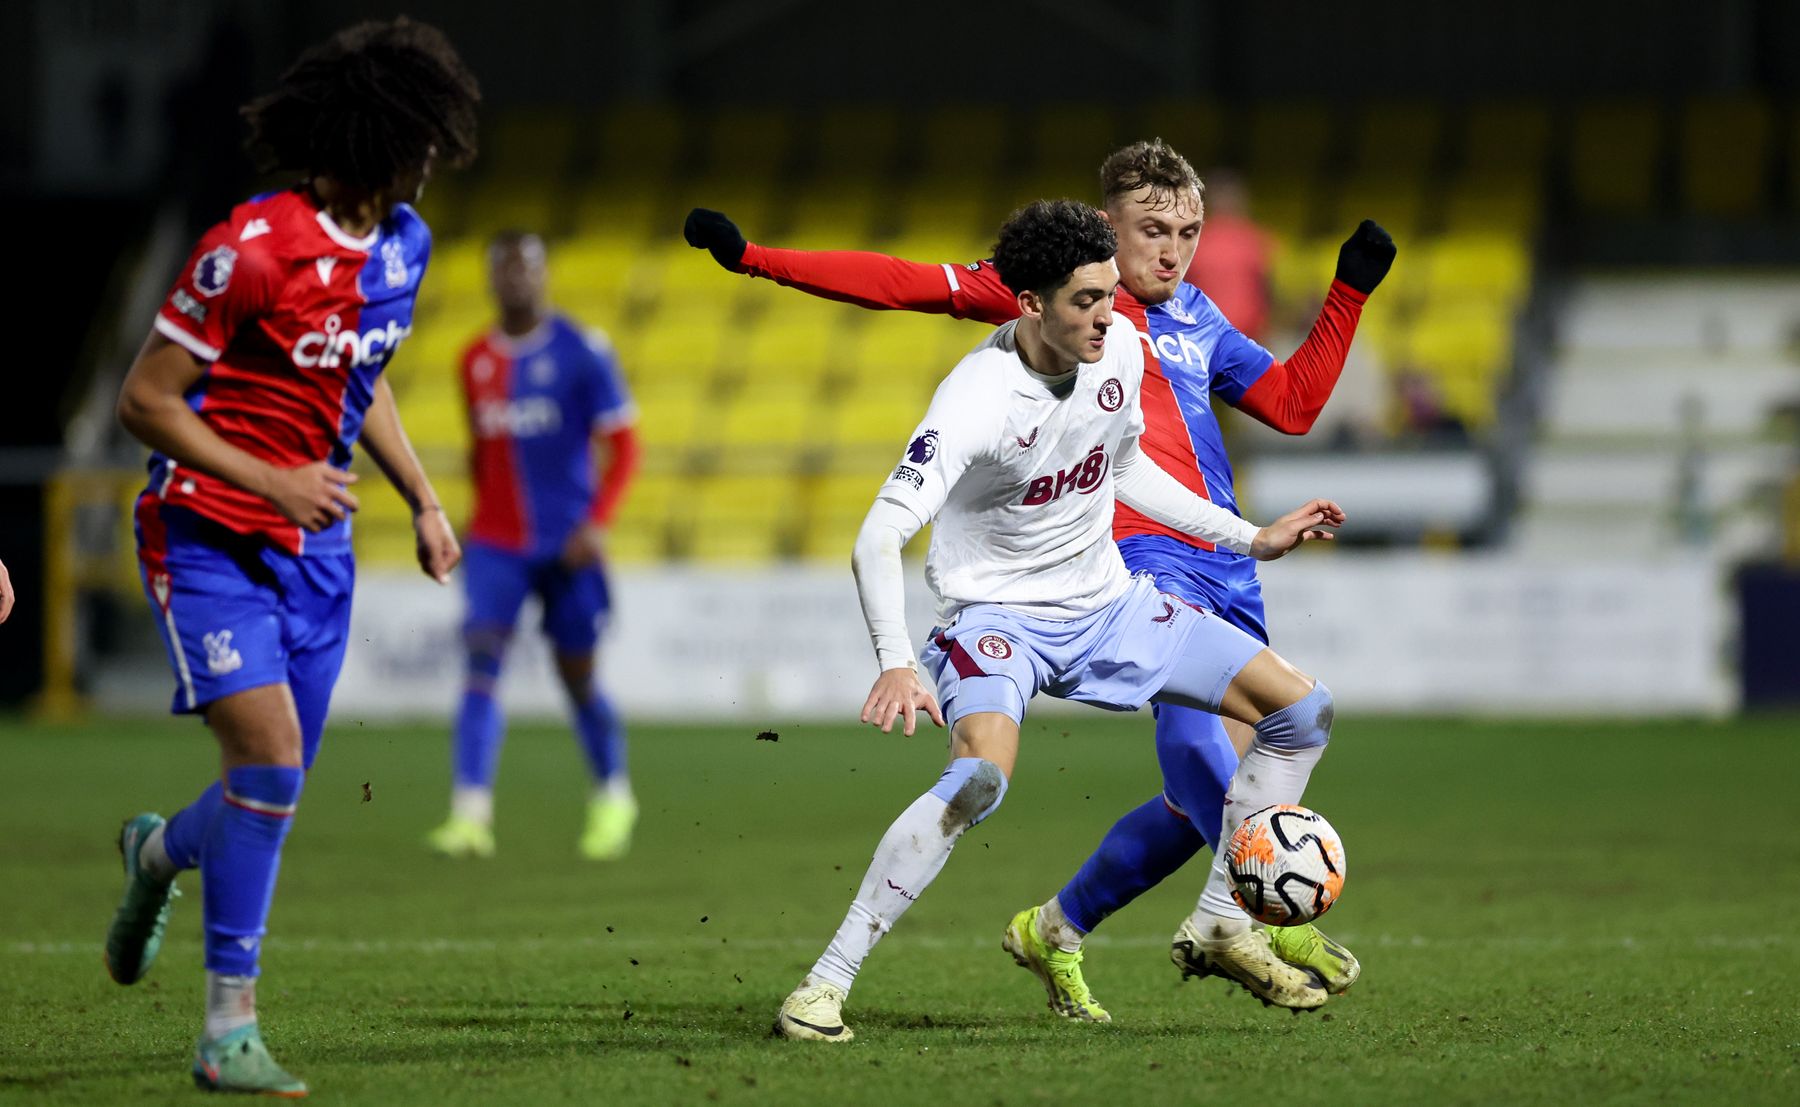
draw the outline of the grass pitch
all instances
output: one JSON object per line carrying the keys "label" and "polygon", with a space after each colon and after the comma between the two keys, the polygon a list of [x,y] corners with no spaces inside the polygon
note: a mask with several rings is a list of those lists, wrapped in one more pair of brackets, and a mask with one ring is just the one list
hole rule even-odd
{"label": "grass pitch", "polygon": [[[558,727],[515,727],[499,782],[497,860],[456,864],[427,855],[419,840],[444,813],[449,762],[442,728],[365,726],[337,717],[290,839],[264,958],[262,1021],[273,1051],[328,1103],[1064,1103],[1111,1096],[1116,1102],[1473,1103],[1800,1102],[1800,802],[1800,720],[1790,715],[1719,723],[1492,723],[1343,719],[1307,799],[1345,834],[1350,879],[1325,928],[1363,957],[1363,981],[1310,1017],[1272,1011],[1217,981],[1180,983],[1165,946],[1204,880],[1204,857],[1108,922],[1089,944],[1088,978],[1117,1021],[1109,1027],[1062,1023],[1045,1011],[1042,992],[998,947],[1009,914],[1056,891],[1117,815],[1156,792],[1148,718],[1091,713],[1028,722],[1021,767],[1001,813],[965,838],[943,875],[870,960],[846,1013],[859,1038],[845,1047],[769,1040],[772,1013],[834,930],[885,824],[940,771],[941,738],[776,724],[780,741],[756,740],[757,727],[635,728],[631,755],[643,813],[634,854],[610,867],[581,863],[573,852],[586,788],[575,745]],[[0,723],[0,884],[0,1100],[56,1103],[193,1102],[187,1068],[201,1008],[198,880],[186,875],[163,956],[148,981],[123,989],[106,979],[98,950],[120,886],[113,836],[124,815],[183,804],[214,772],[213,746],[198,724],[157,720],[55,729]]]}

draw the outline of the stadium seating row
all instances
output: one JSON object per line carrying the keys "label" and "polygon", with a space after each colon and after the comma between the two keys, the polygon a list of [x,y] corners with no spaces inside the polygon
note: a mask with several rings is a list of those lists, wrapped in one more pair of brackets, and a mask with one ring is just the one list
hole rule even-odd
{"label": "stadium seating row", "polygon": [[[943,372],[986,331],[977,324],[851,309],[721,274],[710,257],[679,242],[680,215],[696,202],[728,211],[759,240],[804,248],[865,247],[926,261],[965,261],[984,254],[999,212],[1041,194],[1092,195],[1097,155],[1136,133],[1160,133],[1202,165],[1230,155],[1246,167],[1254,213],[1275,239],[1274,293],[1302,320],[1329,282],[1343,232],[1372,213],[1404,240],[1406,253],[1359,332],[1359,348],[1389,372],[1405,371],[1434,381],[1445,411],[1476,431],[1489,423],[1512,356],[1512,320],[1530,289],[1532,249],[1560,136],[1601,128],[1619,159],[1641,155],[1644,109],[1584,108],[1568,122],[1533,104],[1477,106],[1460,111],[1409,103],[1343,113],[1317,104],[1264,106],[1237,120],[1215,107],[1163,105],[1131,116],[1083,107],[1019,117],[994,109],[909,116],[882,109],[831,109],[812,122],[750,109],[697,119],[666,108],[623,108],[596,119],[544,113],[503,117],[485,131],[484,170],[433,187],[427,213],[440,234],[407,353],[389,369],[413,437],[441,477],[452,513],[466,512],[466,428],[454,366],[460,349],[488,319],[484,238],[503,225],[541,228],[551,238],[553,294],[561,307],[611,336],[640,408],[646,467],[614,534],[617,557],[723,559],[843,555],[872,488]],[[377,495],[358,521],[365,556],[410,557],[406,515]],[[1734,113],[1723,102],[1683,113],[1682,132],[1744,134],[1774,117],[1766,108]],[[1083,165],[1059,164],[1051,151],[1083,149]]]}

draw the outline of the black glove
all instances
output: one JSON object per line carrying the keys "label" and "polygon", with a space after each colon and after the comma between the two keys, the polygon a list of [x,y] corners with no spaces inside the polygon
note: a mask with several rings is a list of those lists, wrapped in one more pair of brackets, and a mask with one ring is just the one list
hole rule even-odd
{"label": "black glove", "polygon": [[1374,221],[1365,218],[1340,249],[1336,271],[1336,278],[1365,295],[1369,295],[1388,273],[1396,254],[1396,247],[1392,236]]}
{"label": "black glove", "polygon": [[684,238],[691,247],[708,249],[719,264],[730,271],[737,272],[748,244],[736,224],[721,212],[696,207],[689,212],[684,225]]}

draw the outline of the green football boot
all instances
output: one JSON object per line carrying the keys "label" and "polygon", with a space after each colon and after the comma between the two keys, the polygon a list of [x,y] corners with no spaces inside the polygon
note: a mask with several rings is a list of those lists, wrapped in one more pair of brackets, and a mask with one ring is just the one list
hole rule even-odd
{"label": "green football boot", "polygon": [[196,1086],[206,1091],[257,1094],[289,1098],[305,1097],[308,1093],[307,1085],[281,1067],[270,1055],[260,1035],[258,1026],[253,1023],[213,1040],[203,1039],[198,1043],[192,1070]]}
{"label": "green football boot", "polygon": [[1049,1009],[1066,1019],[1096,1022],[1111,1022],[1110,1015],[1092,996],[1081,971],[1083,951],[1065,951],[1044,941],[1036,927],[1040,907],[1033,906],[1014,915],[1005,932],[1002,945],[1019,966],[1032,972],[1046,987]]}
{"label": "green football boot", "polygon": [[161,882],[144,871],[140,863],[139,852],[144,839],[166,821],[155,813],[144,813],[126,821],[121,829],[118,841],[125,878],[123,896],[107,934],[104,950],[104,960],[111,979],[122,985],[134,984],[148,972],[160,951],[174,898],[179,894],[172,878]]}
{"label": "green football boot", "polygon": [[437,853],[454,858],[492,858],[495,853],[495,840],[491,827],[472,819],[452,815],[447,821],[429,834],[426,840],[428,847]]}
{"label": "green football boot", "polygon": [[1312,970],[1323,980],[1329,993],[1342,995],[1360,976],[1360,962],[1348,950],[1321,933],[1314,924],[1309,923],[1290,927],[1269,927],[1266,932],[1275,955],[1289,964]]}
{"label": "green football boot", "polygon": [[588,860],[605,861],[621,859],[628,852],[634,827],[638,817],[638,805],[632,796],[610,796],[602,795],[591,800],[588,807],[586,826],[578,846],[580,854]]}

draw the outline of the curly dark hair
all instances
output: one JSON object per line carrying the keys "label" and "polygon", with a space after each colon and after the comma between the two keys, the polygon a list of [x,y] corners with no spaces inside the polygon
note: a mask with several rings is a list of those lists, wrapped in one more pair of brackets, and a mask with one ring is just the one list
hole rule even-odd
{"label": "curly dark hair", "polygon": [[1154,209],[1175,205],[1182,193],[1190,189],[1197,195],[1204,194],[1204,184],[1189,162],[1159,138],[1134,143],[1116,150],[1105,159],[1100,170],[1103,202],[1110,205],[1114,199],[1148,188],[1151,192],[1150,206]]}
{"label": "curly dark hair", "polygon": [[403,18],[358,23],[307,49],[281,77],[276,89],[239,109],[251,129],[245,146],[261,172],[285,170],[330,177],[347,186],[374,192],[392,186],[404,174],[425,163],[432,148],[449,165],[465,166],[476,154],[476,108],[481,99],[478,84],[443,33],[434,26]]}
{"label": "curly dark hair", "polygon": [[1015,211],[1001,228],[991,258],[1003,282],[1016,293],[1033,291],[1047,298],[1063,285],[1079,266],[1108,260],[1116,253],[1117,241],[1113,228],[1094,208],[1078,201],[1064,199],[1052,201],[1040,200]]}

